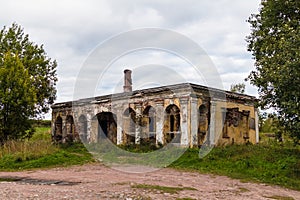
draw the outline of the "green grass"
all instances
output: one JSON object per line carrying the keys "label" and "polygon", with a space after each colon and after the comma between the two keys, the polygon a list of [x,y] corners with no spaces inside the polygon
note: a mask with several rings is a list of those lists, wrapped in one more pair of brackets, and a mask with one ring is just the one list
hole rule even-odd
{"label": "green grass", "polygon": [[8,154],[4,156],[0,159],[0,171],[11,171],[28,169],[39,168],[45,168],[59,166],[66,166],[82,164],[94,161],[93,160],[92,156],[88,153],[83,145],[78,143],[68,146],[62,146],[56,147],[57,149],[53,152],[48,154],[44,154],[36,155],[31,157],[30,155],[25,157],[18,153],[12,154]]}
{"label": "green grass", "polygon": [[193,198],[185,197],[187,198],[176,198],[176,200],[196,200]]}
{"label": "green grass", "polygon": [[0,180],[0,182],[15,182],[19,180],[19,178],[7,177],[1,177]]}
{"label": "green grass", "polygon": [[50,127],[36,127],[36,132],[31,139],[22,141],[7,141],[4,145],[0,147],[0,171],[11,171],[28,169],[39,168],[45,168],[59,166],[68,166],[73,165],[82,164],[93,161],[92,155],[87,151],[83,144],[79,143],[68,144],[64,145],[58,145],[52,144],[50,132]]}
{"label": "green grass", "polygon": [[299,147],[286,146],[282,146],[278,144],[264,144],[260,145],[237,145],[222,147],[216,147],[204,158],[200,159],[198,155],[200,150],[196,149],[189,149],[176,161],[169,167],[186,170],[193,170],[203,173],[211,173],[221,175],[225,175],[234,178],[250,181],[261,182],[278,185],[293,189],[300,190],[300,151]]}
{"label": "green grass", "polygon": [[[258,145],[237,145],[214,148],[208,155],[203,158],[199,159],[199,149],[188,149],[177,161],[176,156],[181,155],[182,149],[178,148],[160,149],[153,152],[154,148],[145,148],[125,146],[121,148],[115,146],[108,143],[101,144],[100,146],[95,144],[87,145],[90,152],[101,152],[94,155],[105,163],[134,164],[148,165],[156,167],[163,167],[173,160],[176,160],[169,166],[178,169],[196,171],[203,173],[210,173],[220,175],[225,175],[234,178],[250,181],[260,182],[278,185],[293,189],[300,190],[300,147],[294,147],[290,143],[284,144],[280,144],[273,141],[269,141]],[[83,144],[77,143],[62,145],[58,145],[52,144],[49,126],[36,126],[36,132],[31,139],[23,141],[9,141],[0,147],[0,171],[12,171],[28,169],[53,167],[60,166],[67,166],[94,162],[93,156],[88,152]],[[159,191],[167,188],[155,188]],[[145,185],[142,187],[154,187]],[[240,192],[246,192],[242,188]]]}
{"label": "green grass", "polygon": [[180,191],[187,190],[196,190],[195,188],[187,187],[172,187],[156,185],[140,184],[136,184],[131,186],[133,188],[143,189],[152,190],[156,190],[160,191],[164,193],[176,194]]}
{"label": "green grass", "polygon": [[279,196],[276,195],[268,197],[267,198],[279,200],[294,200],[294,198],[285,196]]}
{"label": "green grass", "polygon": [[117,146],[113,144],[109,141],[103,139],[101,143],[94,143],[86,145],[87,149],[99,160],[103,163],[109,166],[112,165],[143,165],[158,168],[166,167],[175,160],[177,159],[184,153],[185,149],[175,146],[170,145],[164,148],[159,149],[155,151],[143,147],[141,148],[137,145],[129,146],[123,147],[125,146]]}

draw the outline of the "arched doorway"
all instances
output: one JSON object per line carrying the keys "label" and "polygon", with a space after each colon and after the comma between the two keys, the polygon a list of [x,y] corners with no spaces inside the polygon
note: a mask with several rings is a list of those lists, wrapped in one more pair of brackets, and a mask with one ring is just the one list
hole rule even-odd
{"label": "arched doorway", "polygon": [[98,131],[98,141],[102,140],[103,139],[109,139],[112,143],[117,144],[117,125],[116,121],[117,121],[116,115],[111,112],[102,112],[97,114],[98,124],[99,124]]}
{"label": "arched doorway", "polygon": [[168,106],[165,111],[166,115],[165,116],[165,124],[164,128],[165,132],[165,142],[168,143],[170,142],[175,143],[180,143],[181,134],[180,129],[180,109],[174,104],[172,104]]}

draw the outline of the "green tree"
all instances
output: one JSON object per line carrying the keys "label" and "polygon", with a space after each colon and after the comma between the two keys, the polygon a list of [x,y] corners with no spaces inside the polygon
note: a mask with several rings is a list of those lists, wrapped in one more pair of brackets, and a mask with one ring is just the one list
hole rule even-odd
{"label": "green tree", "polygon": [[42,45],[38,46],[29,40],[29,36],[24,34],[23,29],[15,23],[9,28],[4,27],[0,32],[0,105],[0,134],[2,142],[8,139],[12,139],[21,138],[26,136],[30,136],[32,132],[32,128],[30,123],[30,119],[35,118],[40,118],[42,114],[48,112],[52,103],[55,99],[56,95],[55,85],[57,80],[56,75],[56,62],[47,57]]}
{"label": "green tree", "polygon": [[289,132],[297,143],[300,139],[300,122],[299,115],[300,109],[299,105],[300,91],[299,87],[300,83],[300,0],[262,0],[259,14],[252,14],[248,21],[251,25],[252,30],[251,34],[247,37],[248,49],[252,54],[255,60],[256,70],[252,71],[248,78],[252,84],[258,87],[260,99],[259,105],[264,109],[272,107],[275,108],[278,115],[280,124],[284,126],[287,132]]}
{"label": "green tree", "polygon": [[232,84],[230,88],[231,93],[232,92],[235,92],[243,94],[245,93],[245,84],[243,83],[240,83],[236,84]]}
{"label": "green tree", "polygon": [[29,75],[28,70],[26,70],[17,55],[13,55],[10,53],[6,53],[3,58],[3,63],[0,65],[6,67],[0,67],[0,81],[1,85],[0,92],[0,102],[1,108],[0,112],[1,122],[0,131],[1,137],[0,144],[9,139],[13,139],[25,137],[31,135],[33,130],[31,129],[30,122],[28,118],[34,115],[34,106],[37,101],[35,88],[32,85],[32,80]]}

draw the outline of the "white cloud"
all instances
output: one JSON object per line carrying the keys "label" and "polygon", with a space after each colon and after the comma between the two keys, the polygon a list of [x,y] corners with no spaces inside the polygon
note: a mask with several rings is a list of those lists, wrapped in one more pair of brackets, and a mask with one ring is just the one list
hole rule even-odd
{"label": "white cloud", "polygon": [[164,20],[162,16],[158,13],[158,11],[152,8],[143,8],[141,9],[134,9],[133,12],[129,13],[128,20],[130,27],[158,27],[162,25]]}
{"label": "white cloud", "polygon": [[[200,1],[196,0],[176,1],[168,0],[164,1],[156,0],[149,1],[143,0],[138,1],[130,0],[119,1],[115,0],[65,0],[55,1],[45,0],[41,1],[31,0],[9,0],[1,3],[0,12],[0,26],[9,26],[13,22],[20,24],[29,35],[31,40],[39,44],[44,44],[44,48],[50,57],[57,60],[59,65],[57,70],[59,79],[58,86],[58,101],[72,100],[73,96],[74,85],[81,67],[92,50],[100,43],[112,36],[122,32],[143,27],[157,27],[176,31],[188,37],[200,45],[211,58],[220,74],[225,89],[229,88],[232,83],[242,82],[253,68],[253,64],[250,53],[247,52],[245,38],[251,31],[246,21],[250,14],[258,12],[260,0],[244,1],[236,0]],[[197,82],[199,79],[191,68],[180,58],[169,53],[145,52],[138,54],[127,55],[114,64],[119,66],[107,74],[107,80],[114,80],[119,81],[122,77],[124,67],[141,66],[169,66],[181,73],[185,70],[184,79],[190,82]],[[167,45],[167,47],[174,48],[181,52],[185,50],[191,50],[174,37],[163,36],[159,38],[151,38]],[[255,96],[256,90],[247,83],[246,91]],[[122,41],[118,44],[126,46],[133,41]],[[115,49],[108,49],[105,55],[111,53]],[[106,91],[111,91],[111,87],[105,86]],[[210,72],[203,70],[204,77]],[[144,75],[137,68],[137,74]],[[97,68],[92,72],[97,74]]]}

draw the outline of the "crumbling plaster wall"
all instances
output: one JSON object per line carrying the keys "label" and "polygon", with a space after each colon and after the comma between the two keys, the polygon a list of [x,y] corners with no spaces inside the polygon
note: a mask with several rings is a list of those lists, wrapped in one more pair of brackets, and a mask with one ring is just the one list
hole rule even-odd
{"label": "crumbling plaster wall", "polygon": [[[180,145],[185,146],[197,146],[201,145],[205,142],[212,145],[223,145],[235,143],[241,144],[247,142],[256,143],[258,137],[252,122],[256,119],[254,106],[244,101],[238,101],[234,99],[227,99],[227,101],[216,99],[211,99],[208,92],[198,92],[191,94],[189,88],[176,90],[176,93],[169,91],[141,93],[136,93],[124,95],[117,97],[93,99],[84,103],[79,103],[72,106],[63,104],[54,106],[52,117],[52,135],[55,136],[55,121],[59,115],[62,119],[62,138],[66,137],[66,119],[68,115],[73,116],[75,125],[79,123],[79,118],[83,115],[86,119],[87,129],[86,137],[88,142],[97,142],[98,138],[98,127],[97,114],[104,112],[111,112],[116,116],[117,132],[115,141],[119,144],[126,143],[126,134],[124,131],[125,122],[124,121],[124,111],[129,108],[135,111],[137,120],[143,118],[143,113],[148,106],[152,106],[155,110],[155,116],[156,144],[163,144],[166,142],[165,138],[166,134],[169,130],[168,121],[165,117],[167,107],[171,105],[177,106],[180,111]],[[236,107],[240,113],[248,113],[248,117],[240,118],[237,126],[227,124],[226,130],[226,135],[224,135],[224,129],[223,124],[227,123],[224,117],[224,112],[227,112]],[[144,136],[145,131],[145,127],[138,125],[135,128],[135,143],[139,143]],[[200,124],[200,112],[199,110],[202,105],[207,109],[207,118]],[[82,133],[82,127],[75,127],[73,136],[78,138]]]}
{"label": "crumbling plaster wall", "polygon": [[[215,144],[217,145],[240,144],[250,142],[254,144],[256,143],[256,131],[254,126],[250,127],[251,121],[256,120],[255,109],[253,105],[249,105],[240,103],[227,101],[228,102],[216,102],[216,110],[215,121],[220,121],[223,123],[219,123],[223,126],[216,126]],[[232,116],[235,118],[233,123],[228,121],[232,114],[233,109],[237,116]],[[224,111],[226,114],[224,117]]]}

